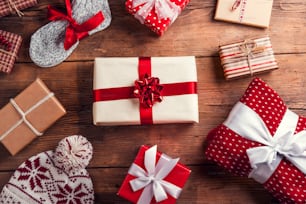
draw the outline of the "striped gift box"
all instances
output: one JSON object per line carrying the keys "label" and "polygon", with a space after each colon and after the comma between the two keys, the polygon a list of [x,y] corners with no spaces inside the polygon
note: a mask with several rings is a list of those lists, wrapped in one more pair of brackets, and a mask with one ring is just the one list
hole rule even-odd
{"label": "striped gift box", "polygon": [[21,46],[22,38],[20,35],[1,30],[0,31],[0,71],[7,73],[10,73],[14,65],[20,46]]}
{"label": "striped gift box", "polygon": [[24,14],[19,10],[27,9],[25,8],[31,7],[37,4],[37,0],[0,0],[0,17],[5,16],[7,15],[16,13],[17,15],[21,16]]}
{"label": "striped gift box", "polygon": [[219,53],[222,67],[224,71],[224,75],[227,80],[244,76],[251,76],[256,73],[259,73],[277,69],[278,67],[269,37],[261,37],[263,38],[258,38],[232,44],[221,46],[219,48]]}

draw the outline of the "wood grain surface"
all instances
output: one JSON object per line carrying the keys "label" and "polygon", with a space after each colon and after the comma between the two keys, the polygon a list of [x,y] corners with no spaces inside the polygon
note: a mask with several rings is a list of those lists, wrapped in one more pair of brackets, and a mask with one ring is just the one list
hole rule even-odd
{"label": "wood grain surface", "polygon": [[[159,151],[174,157],[180,157],[181,161],[193,171],[177,203],[226,204],[248,204],[277,203],[272,197],[261,185],[250,179],[232,176],[214,164],[206,160],[203,153],[207,133],[225,119],[232,106],[238,101],[251,80],[251,77],[225,82],[217,52],[219,45],[254,37],[270,36],[280,69],[272,72],[258,75],[277,91],[289,107],[298,114],[306,115],[305,67],[306,61],[306,5],[304,0],[274,0],[270,28],[262,29],[223,22],[213,20],[217,0],[192,0],[179,17],[162,37],[158,37],[125,11],[124,0],[109,0],[113,19],[109,28],[84,39],[70,57],[64,63],[52,68],[40,68],[31,62],[29,55],[30,36],[40,27],[48,23],[46,16],[48,4],[64,9],[64,0],[41,0],[37,6],[24,10],[25,16],[21,19],[14,15],[0,18],[0,29],[16,33],[22,35],[23,41],[16,64],[11,74],[0,74],[0,107],[4,106],[10,98],[15,96],[39,76],[55,94],[67,110],[67,114],[46,131],[44,136],[38,138],[15,156],[10,156],[4,147],[0,146],[0,189],[7,182],[14,171],[21,163],[31,156],[43,151],[54,149],[59,141],[66,136],[77,134],[81,134],[87,137],[94,147],[94,156],[88,168],[94,184],[96,203],[129,203],[116,195],[119,188],[139,148],[143,144],[153,145],[157,143]],[[113,56],[119,57],[130,56],[182,56],[185,55],[195,55],[197,62],[200,124],[176,124],[141,126],[96,127],[92,122],[92,95],[93,63],[94,57]]]}

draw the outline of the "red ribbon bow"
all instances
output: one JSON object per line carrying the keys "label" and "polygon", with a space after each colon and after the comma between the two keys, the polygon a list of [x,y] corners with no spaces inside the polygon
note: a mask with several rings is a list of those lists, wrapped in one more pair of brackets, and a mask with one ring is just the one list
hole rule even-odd
{"label": "red ribbon bow", "polygon": [[94,29],[104,21],[104,17],[101,11],[100,11],[96,14],[83,23],[81,24],[77,23],[75,19],[72,16],[72,10],[70,2],[70,0],[65,0],[66,5],[67,15],[57,10],[51,6],[49,4],[48,9],[48,18],[50,21],[65,20],[69,22],[68,27],[67,25],[66,31],[64,45],[65,50],[67,50],[79,40],[83,39],[83,38],[88,36],[88,32]]}
{"label": "red ribbon bow", "polygon": [[135,80],[134,96],[138,98],[139,98],[140,104],[146,108],[151,108],[154,104],[156,102],[161,102],[162,100],[161,92],[163,88],[163,87],[159,82],[159,78],[153,77],[149,77],[148,73],[147,75],[146,73],[143,78],[140,80]]}

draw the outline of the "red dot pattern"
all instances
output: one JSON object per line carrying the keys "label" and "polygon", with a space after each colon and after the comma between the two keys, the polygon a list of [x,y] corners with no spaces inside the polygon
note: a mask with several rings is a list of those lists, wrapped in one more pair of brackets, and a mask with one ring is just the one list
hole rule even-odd
{"label": "red dot pattern", "polygon": [[[171,23],[170,19],[168,18],[159,20],[155,12],[155,8],[152,9],[152,10],[146,18],[144,24],[154,32],[156,33],[160,36],[167,30]],[[141,8],[141,5],[137,7],[133,8],[132,4],[133,2],[133,0],[127,0],[125,4],[128,12],[133,15]],[[169,0],[182,8],[180,9],[183,10],[189,2],[191,0]]]}
{"label": "red dot pattern", "polygon": [[[251,170],[248,157],[247,158],[246,150],[253,147],[261,146],[261,144],[246,139],[240,136],[222,124],[208,134],[208,145],[205,151],[206,157],[236,175],[243,176],[248,176]],[[249,86],[240,101],[254,110],[262,119],[265,123],[271,134],[274,135],[282,119],[287,108],[283,101],[275,91],[259,78],[255,78]],[[278,167],[271,177],[262,185],[276,198],[282,203],[297,203],[299,204],[306,203],[306,179],[305,175],[287,160],[283,159]],[[296,133],[306,129],[306,119],[300,116],[295,133]]]}

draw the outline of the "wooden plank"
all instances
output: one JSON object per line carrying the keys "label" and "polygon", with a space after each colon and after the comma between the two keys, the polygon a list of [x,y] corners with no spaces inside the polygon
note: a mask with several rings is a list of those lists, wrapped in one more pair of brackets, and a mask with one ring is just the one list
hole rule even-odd
{"label": "wooden plank", "polygon": [[[188,203],[192,204],[196,203],[201,204],[220,203],[224,204],[241,203],[255,204],[262,203],[276,203],[274,199],[270,195],[262,186],[249,179],[237,177],[226,174],[223,170],[210,165],[202,165],[200,166],[190,166],[192,172],[190,177],[187,182],[177,203],[179,204]],[[129,203],[116,195],[121,184],[129,168],[99,168],[95,169],[88,169],[93,181],[95,194],[95,203],[97,204],[101,203],[105,204],[118,203],[122,204]],[[13,172],[0,172],[0,186],[4,186],[8,181]]]}
{"label": "wooden plank", "polygon": [[[67,109],[67,115],[46,131],[45,135],[37,139],[15,157],[10,157],[2,147],[0,153],[6,157],[0,157],[0,171],[14,169],[23,161],[32,155],[46,150],[53,149],[61,138],[74,134],[84,134],[93,144],[95,152],[94,158],[90,165],[92,167],[113,167],[128,166],[133,159],[141,144],[158,144],[160,150],[170,155],[181,157],[182,162],[188,164],[198,164],[205,163],[203,152],[203,143],[208,132],[224,120],[233,105],[240,98],[251,79],[247,78],[230,81],[225,81],[221,75],[221,68],[218,64],[218,58],[197,58],[200,123],[196,124],[179,124],[143,126],[95,127],[92,123],[92,73],[93,61],[64,63],[56,68],[46,69],[38,69],[32,64],[19,64],[15,67],[13,75],[0,75],[0,106],[4,105],[13,97],[38,76],[43,79]],[[306,106],[306,96],[304,92],[305,80],[302,76],[306,74],[304,69],[300,69],[300,64],[305,63],[305,54],[298,55],[281,55],[277,56],[281,69],[260,76],[265,80],[281,95],[288,106],[298,113],[303,114]]]}
{"label": "wooden plank", "polygon": [[[31,62],[28,52],[31,34],[47,23],[46,13],[48,4],[64,9],[64,0],[41,0],[37,6],[24,10],[25,16],[21,19],[13,15],[0,18],[0,28],[9,31],[21,34],[24,39],[14,70],[10,75],[0,74],[0,107],[4,106],[10,98],[15,96],[37,77],[42,78],[67,109],[67,115],[46,131],[45,135],[37,139],[14,157],[10,156],[0,144],[0,190],[9,179],[15,169],[24,161],[31,156],[43,151],[54,149],[59,141],[66,136],[76,134],[81,134],[87,137],[94,146],[94,156],[89,166],[89,171],[94,181],[96,196],[96,203],[129,203],[115,195],[123,179],[140,146],[144,144],[157,144],[159,150],[173,157],[180,157],[182,163],[187,164],[192,170],[192,174],[186,185],[178,203],[198,203],[202,204],[219,203],[225,204],[236,203],[256,204],[261,203],[277,203],[264,189],[261,185],[249,179],[232,176],[212,163],[206,160],[204,156],[205,137],[211,129],[223,122],[231,108],[241,96],[249,83],[252,77],[229,81],[224,80],[218,56],[218,46],[239,40],[266,35],[270,36],[280,69],[266,74],[258,75],[279,93],[289,107],[297,113],[303,115],[306,109],[305,80],[306,70],[302,67],[306,62],[306,53],[305,4],[303,0],[274,0],[270,27],[267,30],[213,20],[217,0],[212,1],[192,0],[176,21],[162,37],[158,37],[126,12],[124,6],[125,0],[109,1],[112,12],[113,20],[110,27],[83,40],[75,51],[65,62],[54,68],[47,69],[39,68]],[[197,57],[200,124],[177,124],[146,126],[97,127],[92,124],[92,98],[93,58],[101,56],[178,56],[181,55],[193,55]]]}
{"label": "wooden plank", "polygon": [[[97,56],[175,56],[184,55],[207,56],[216,56],[219,45],[256,36],[270,35],[273,46],[276,53],[306,53],[305,35],[306,35],[304,20],[305,14],[303,9],[294,9],[294,6],[304,5],[302,0],[291,1],[288,3],[282,0],[274,0],[273,10],[269,29],[263,29],[212,20],[215,12],[216,1],[193,0],[182,13],[165,34],[165,35],[159,38],[125,11],[124,4],[124,0],[118,0],[116,1],[109,1],[112,12],[113,20],[110,27],[83,40],[75,51],[67,60],[70,61],[91,60]],[[46,19],[47,5],[49,4],[63,8],[63,1],[55,0],[50,1],[42,0],[38,6],[25,10],[25,16],[21,19],[15,16],[9,16],[0,19],[0,28],[6,30],[18,33],[22,35],[24,39],[19,55],[18,61],[23,62],[30,62],[28,51],[31,34],[49,21]]]}

